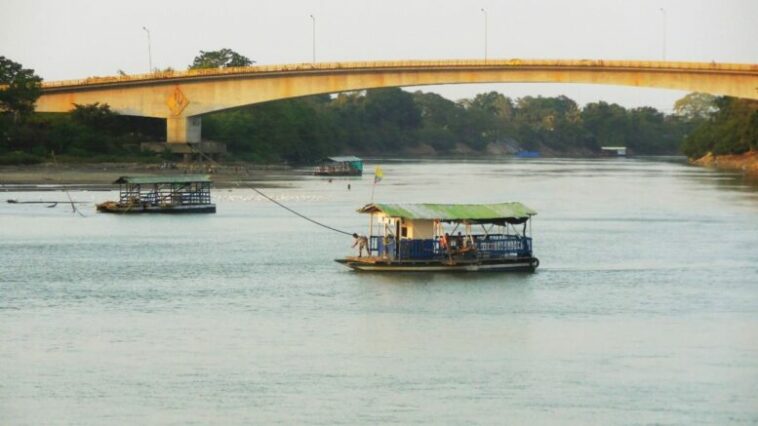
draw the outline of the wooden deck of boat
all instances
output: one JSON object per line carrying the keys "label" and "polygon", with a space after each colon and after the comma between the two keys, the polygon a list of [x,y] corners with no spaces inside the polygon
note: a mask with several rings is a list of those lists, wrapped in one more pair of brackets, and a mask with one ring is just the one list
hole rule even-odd
{"label": "wooden deck of boat", "polygon": [[454,259],[450,261],[447,259],[428,259],[420,260],[416,259],[412,260],[388,259],[384,257],[376,256],[366,256],[362,257],[356,256],[346,256],[344,259],[345,262],[356,262],[366,264],[389,264],[387,263],[396,264],[430,264],[430,263],[446,265],[458,265],[477,264],[481,262],[477,259]]}
{"label": "wooden deck of boat", "polygon": [[374,256],[367,256],[363,257],[355,256],[347,256],[346,255],[345,260],[351,262],[361,262],[374,264],[378,262],[386,261],[386,259],[382,257]]}

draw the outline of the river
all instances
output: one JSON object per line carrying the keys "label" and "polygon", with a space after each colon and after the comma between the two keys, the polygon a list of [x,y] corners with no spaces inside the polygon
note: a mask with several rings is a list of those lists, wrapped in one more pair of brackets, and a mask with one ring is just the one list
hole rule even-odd
{"label": "river", "polygon": [[[5,204],[4,199],[66,199],[64,192],[0,192],[0,414],[1,424],[225,424],[256,423],[363,424],[368,423],[755,424],[758,418],[758,189],[732,174],[692,167],[674,160],[640,159],[576,160],[532,159],[495,161],[399,161],[382,163],[385,177],[376,187],[376,200],[392,202],[478,202],[521,201],[539,212],[533,225],[535,255],[542,261],[537,273],[429,274],[376,274],[352,272],[332,260],[350,253],[351,239],[297,218],[246,189],[215,189],[216,215],[136,216],[96,214],[92,203],[82,207],[83,218],[63,206]],[[359,179],[331,181],[296,173],[270,176],[278,184],[266,192],[296,210],[341,229],[366,232],[368,218],[354,211],[370,198],[372,175]],[[115,197],[117,193],[73,191],[72,198],[96,203]]]}

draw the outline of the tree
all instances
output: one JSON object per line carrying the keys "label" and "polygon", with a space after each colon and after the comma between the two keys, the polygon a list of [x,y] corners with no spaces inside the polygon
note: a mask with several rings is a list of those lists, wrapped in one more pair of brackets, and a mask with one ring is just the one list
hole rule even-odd
{"label": "tree", "polygon": [[398,88],[385,88],[368,90],[365,97],[365,117],[364,140],[370,143],[374,148],[388,148],[395,149],[415,145],[417,141],[415,132],[421,124],[421,111],[415,103],[411,94]]}
{"label": "tree", "polygon": [[685,154],[691,158],[698,158],[710,152],[716,155],[735,154],[740,154],[752,149],[758,149],[758,101],[754,100],[729,97],[717,97],[714,103],[716,110],[689,135],[685,139],[682,149]]}
{"label": "tree", "polygon": [[389,88],[385,89],[375,89],[367,91],[365,101],[365,107],[367,118],[369,122],[377,125],[390,124],[402,129],[412,129],[417,127],[421,121],[420,111],[418,107],[414,102],[411,94],[398,88]]}
{"label": "tree", "polygon": [[674,112],[679,115],[688,120],[704,120],[709,117],[718,110],[716,103],[717,97],[706,93],[693,92],[675,102],[674,105]]}
{"label": "tree", "polygon": [[464,121],[466,110],[460,105],[437,94],[418,91],[413,94],[414,102],[419,108],[421,113],[421,127],[419,131],[419,142],[432,147],[438,152],[448,152],[455,148],[456,143],[465,141],[463,136],[468,127],[468,122]]}
{"label": "tree", "polygon": [[629,112],[624,108],[617,104],[611,104],[602,101],[594,103],[588,103],[582,110],[581,117],[584,127],[592,136],[599,146],[627,146],[629,135],[633,133],[630,129],[629,118]]}
{"label": "tree", "polygon": [[41,83],[42,79],[34,73],[34,70],[23,68],[20,64],[0,55],[0,109],[8,111],[14,116],[14,122],[25,117],[34,111],[34,106],[37,99],[41,93]]}
{"label": "tree", "polygon": [[510,120],[513,115],[514,106],[511,99],[497,92],[492,91],[487,93],[477,94],[467,107],[472,108],[477,108],[493,116],[496,116],[503,120]]}
{"label": "tree", "polygon": [[117,114],[111,111],[108,104],[101,104],[97,103],[84,105],[74,104],[74,108],[71,112],[71,118],[74,122],[101,132],[110,133],[117,133],[119,129],[116,123]]}
{"label": "tree", "polygon": [[189,69],[224,68],[233,67],[241,67],[250,66],[256,62],[228,48],[215,51],[203,51],[201,50],[199,55],[195,57],[193,62],[189,67]]}

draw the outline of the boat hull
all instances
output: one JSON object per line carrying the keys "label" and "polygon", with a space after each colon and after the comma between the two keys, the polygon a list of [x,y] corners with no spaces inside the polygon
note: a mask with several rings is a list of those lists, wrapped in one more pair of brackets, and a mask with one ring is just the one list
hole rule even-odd
{"label": "boat hull", "polygon": [[125,206],[112,203],[105,203],[97,205],[97,211],[105,213],[133,214],[144,213],[178,214],[197,213],[216,213],[216,208],[215,204],[201,205],[188,205],[166,206],[142,205]]}
{"label": "boat hull", "polygon": [[396,261],[373,257],[350,257],[342,259],[336,259],[335,261],[357,271],[416,272],[534,272],[539,265],[539,260],[534,257],[527,257],[508,259],[494,259],[460,262],[451,262],[439,260],[421,261]]}

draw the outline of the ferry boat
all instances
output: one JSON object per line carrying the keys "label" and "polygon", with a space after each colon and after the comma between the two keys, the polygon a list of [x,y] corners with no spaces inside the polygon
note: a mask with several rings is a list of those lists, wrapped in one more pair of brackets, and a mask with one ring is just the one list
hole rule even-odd
{"label": "ferry boat", "polygon": [[120,186],[119,201],[107,201],[96,206],[98,212],[116,213],[216,213],[216,206],[211,201],[210,190],[212,183],[208,175],[176,175],[174,176],[122,176],[113,183]]}
{"label": "ferry boat", "polygon": [[370,203],[357,211],[370,215],[370,234],[367,238],[368,252],[366,256],[349,256],[335,261],[352,269],[362,271],[525,271],[534,272],[539,265],[539,261],[532,253],[531,218],[538,213],[518,202],[493,204],[398,204]]}
{"label": "ferry boat", "polygon": [[314,175],[319,176],[362,176],[363,168],[363,160],[354,156],[339,156],[335,157],[330,157],[322,159],[314,171]]}

